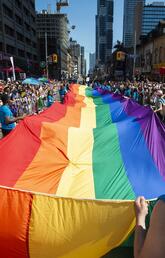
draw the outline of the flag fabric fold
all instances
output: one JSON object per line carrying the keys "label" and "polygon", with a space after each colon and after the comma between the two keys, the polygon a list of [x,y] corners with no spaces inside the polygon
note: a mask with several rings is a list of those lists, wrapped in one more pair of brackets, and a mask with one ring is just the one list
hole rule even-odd
{"label": "flag fabric fold", "polygon": [[[142,195],[149,199],[156,198],[165,193],[165,128],[150,108],[143,107],[129,99],[116,95],[91,89],[87,87],[73,84],[65,100],[65,104],[56,103],[38,116],[29,116],[22,121],[11,134],[0,142],[0,190],[2,198],[0,205],[0,249],[3,257],[22,258],[26,257],[35,258],[74,257],[100,257],[112,249],[122,244],[133,231],[135,224],[135,218],[133,201],[137,196]],[[7,239],[9,245],[5,244]]]}

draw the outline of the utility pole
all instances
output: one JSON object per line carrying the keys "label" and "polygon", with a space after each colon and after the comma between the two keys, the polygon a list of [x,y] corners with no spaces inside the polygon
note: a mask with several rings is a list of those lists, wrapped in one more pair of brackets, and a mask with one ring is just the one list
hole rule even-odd
{"label": "utility pole", "polygon": [[133,65],[133,81],[135,77],[136,61],[136,44],[137,36],[136,31],[135,29],[134,42],[134,52]]}
{"label": "utility pole", "polygon": [[47,36],[47,32],[45,32],[45,51],[46,65],[46,70],[47,78],[49,78],[49,71],[48,58],[48,49]]}

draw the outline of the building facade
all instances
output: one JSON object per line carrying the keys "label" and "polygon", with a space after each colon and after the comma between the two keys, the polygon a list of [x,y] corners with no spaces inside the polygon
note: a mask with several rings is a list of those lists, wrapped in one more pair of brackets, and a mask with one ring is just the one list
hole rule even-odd
{"label": "building facade", "polygon": [[82,76],[83,78],[86,74],[86,67],[85,52],[85,48],[79,44],[78,44],[76,40],[72,40],[72,37],[70,40],[70,53],[72,58],[73,64],[74,69],[73,70],[72,76],[77,79]]}
{"label": "building facade", "polygon": [[37,51],[37,44],[36,25],[35,0],[0,0],[0,66],[2,71],[4,67],[11,67],[9,56],[13,56],[15,65],[21,68],[28,73],[34,73],[36,70],[38,62]]}
{"label": "building facade", "polygon": [[164,20],[165,20],[165,3],[163,2],[154,2],[151,4],[145,5],[143,10],[142,23],[142,31],[141,36],[145,36],[151,31],[158,25],[159,21]]}
{"label": "building facade", "polygon": [[51,13],[46,10],[41,11],[43,12],[37,14],[37,35],[38,39],[39,49],[40,62],[45,61],[46,61],[46,40],[47,42],[47,52],[48,56],[55,54],[57,55],[57,63],[53,64],[49,63],[49,70],[50,76],[59,79],[66,76],[68,72],[68,66],[67,62],[68,58],[69,38],[68,27],[68,19],[66,14],[56,13]]}
{"label": "building facade", "polygon": [[105,65],[108,61],[110,58],[112,52],[113,36],[113,17],[114,1],[112,0],[97,0],[97,6],[96,25],[96,61],[97,65]]}
{"label": "building facade", "polygon": [[70,50],[73,62],[73,65],[74,67],[72,76],[76,79],[78,79],[78,78],[81,74],[81,48],[80,44],[78,44],[76,40],[72,40],[72,38],[70,38]]}
{"label": "building facade", "polygon": [[[151,77],[151,79],[160,80],[164,79],[163,80],[165,81],[165,71],[164,66],[165,68],[165,21],[160,21],[156,28],[149,33],[146,37],[141,40],[141,43],[139,47],[138,45],[137,52],[138,56],[136,64],[136,69],[139,74],[145,75],[149,77]],[[162,73],[163,68],[164,69],[164,73],[163,75]]]}
{"label": "building facade", "polygon": [[[136,13],[136,8],[141,8],[141,4],[142,5],[144,6],[145,2],[145,0],[124,0],[124,13],[123,30],[123,41],[124,45],[126,48],[130,48],[133,47],[135,39],[135,29],[134,31],[135,25],[135,21],[136,18],[139,19],[138,13]],[[137,6],[138,2],[140,5]],[[140,22],[139,20],[137,24]],[[138,25],[136,25],[136,26],[140,26]]]}

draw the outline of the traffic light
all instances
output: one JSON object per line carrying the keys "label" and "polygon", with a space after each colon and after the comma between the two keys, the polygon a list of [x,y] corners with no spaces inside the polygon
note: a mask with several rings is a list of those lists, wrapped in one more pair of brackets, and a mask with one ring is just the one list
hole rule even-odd
{"label": "traffic light", "polygon": [[57,54],[53,54],[53,63],[58,63],[58,58]]}
{"label": "traffic light", "polygon": [[121,51],[118,51],[116,57],[117,61],[124,61],[125,59],[125,53]]}

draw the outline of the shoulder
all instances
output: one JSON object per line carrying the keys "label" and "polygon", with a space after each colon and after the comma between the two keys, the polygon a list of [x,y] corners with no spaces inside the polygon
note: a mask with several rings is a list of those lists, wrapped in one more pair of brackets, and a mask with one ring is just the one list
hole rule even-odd
{"label": "shoulder", "polygon": [[11,114],[11,111],[9,107],[5,105],[2,107],[2,111],[6,116],[7,114],[7,116]]}
{"label": "shoulder", "polygon": [[[140,258],[156,258],[154,257],[164,258],[165,256],[165,239],[164,235],[165,229],[165,223],[164,219],[165,215],[165,195],[164,197],[159,199],[154,208],[151,217],[150,224],[149,228],[144,245]],[[151,243],[154,243],[154,245],[151,245]]]}
{"label": "shoulder", "polygon": [[[162,221],[164,225],[163,225],[165,229],[164,216],[165,218],[165,195],[163,195],[159,197],[158,201],[155,206],[153,212],[153,217],[159,218],[154,221],[154,222],[158,223],[162,223]],[[162,220],[163,218],[163,222]]]}
{"label": "shoulder", "polygon": [[4,112],[9,109],[6,105],[2,105],[0,108],[0,110]]}

